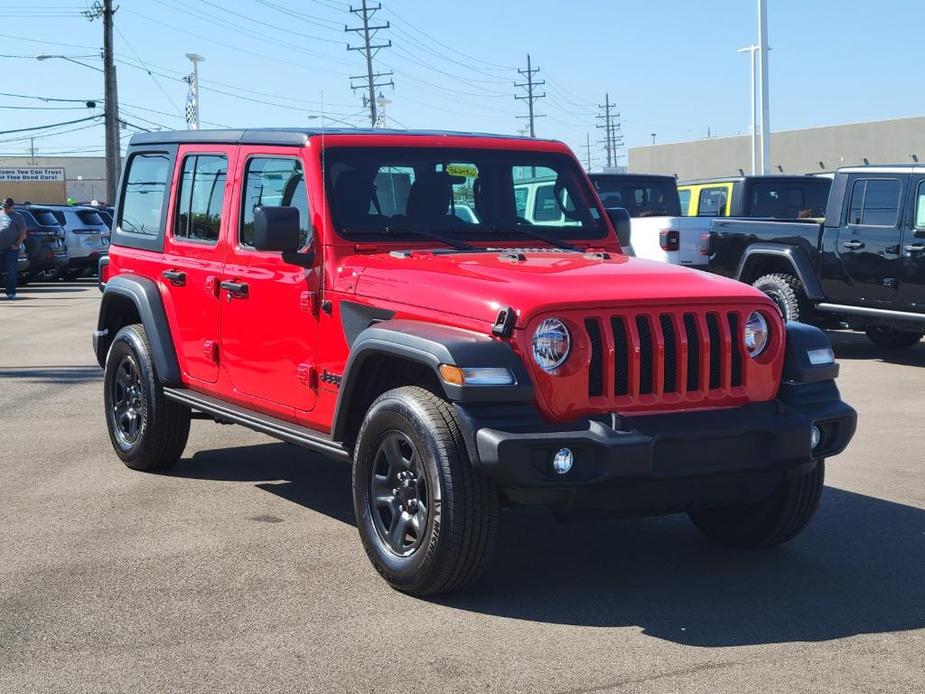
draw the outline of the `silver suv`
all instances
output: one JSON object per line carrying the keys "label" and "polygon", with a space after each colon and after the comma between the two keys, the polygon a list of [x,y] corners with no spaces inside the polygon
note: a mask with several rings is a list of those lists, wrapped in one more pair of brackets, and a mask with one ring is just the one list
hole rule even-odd
{"label": "silver suv", "polygon": [[[68,280],[75,279],[88,270],[95,273],[100,258],[108,253],[111,232],[95,208],[61,205],[32,205],[29,209],[41,223],[44,218],[49,223],[56,223],[65,228],[68,262],[60,271],[61,277]],[[52,221],[49,215],[56,220]]]}

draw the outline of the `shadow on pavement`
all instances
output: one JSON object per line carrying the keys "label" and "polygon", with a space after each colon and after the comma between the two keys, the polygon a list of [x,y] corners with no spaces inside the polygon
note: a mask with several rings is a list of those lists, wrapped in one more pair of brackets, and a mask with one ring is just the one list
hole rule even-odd
{"label": "shadow on pavement", "polygon": [[917,346],[903,349],[887,349],[876,346],[862,333],[858,333],[843,331],[831,331],[827,333],[831,341],[837,360],[875,360],[892,364],[915,366],[925,366],[925,342],[920,342]]}
{"label": "shadow on pavement", "polygon": [[97,380],[102,379],[103,371],[98,365],[84,366],[61,366],[42,365],[38,366],[18,367],[0,367],[0,380],[7,379],[22,379],[40,383],[62,383]]}
{"label": "shadow on pavement", "polygon": [[[925,627],[925,510],[838,489],[827,487],[817,516],[804,533],[788,545],[765,551],[733,551],[705,542],[683,516],[581,524],[558,524],[542,509],[517,509],[503,512],[495,557],[481,581],[465,592],[435,601],[452,608],[522,620],[595,627],[636,626],[648,635],[682,644],[709,647],[835,639],[861,633],[883,633]],[[260,488],[346,523],[354,525],[349,466],[321,458],[284,443],[200,452],[178,464],[169,474],[185,477],[260,482]]]}

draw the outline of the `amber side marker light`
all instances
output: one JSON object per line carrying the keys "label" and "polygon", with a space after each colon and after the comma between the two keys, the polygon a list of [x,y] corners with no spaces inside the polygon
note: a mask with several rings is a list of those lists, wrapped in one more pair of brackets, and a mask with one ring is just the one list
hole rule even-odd
{"label": "amber side marker light", "polygon": [[515,380],[510,370],[503,367],[459,367],[455,365],[443,364],[439,366],[439,372],[445,383],[456,385],[484,386],[503,385],[513,385]]}

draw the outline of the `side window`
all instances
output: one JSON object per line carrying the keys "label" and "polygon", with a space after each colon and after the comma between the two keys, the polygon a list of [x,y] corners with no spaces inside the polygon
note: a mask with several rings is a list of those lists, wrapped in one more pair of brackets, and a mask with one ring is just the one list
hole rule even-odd
{"label": "side window", "polygon": [[243,205],[239,235],[240,244],[247,247],[254,247],[253,226],[255,208],[261,206],[291,206],[299,209],[301,230],[300,237],[300,245],[305,246],[310,239],[310,219],[307,195],[301,162],[297,159],[269,157],[255,157],[248,161],[245,175],[244,186]]}
{"label": "side window", "polygon": [[166,195],[169,188],[170,158],[167,154],[159,153],[143,154],[135,154],[130,160],[122,202],[120,225],[121,231],[149,236],[158,236]]}
{"label": "side window", "polygon": [[688,189],[684,190],[679,190],[679,197],[680,201],[681,213],[684,216],[688,216],[691,196],[691,191]]}
{"label": "side window", "polygon": [[915,214],[915,227],[919,229],[925,228],[925,181],[921,181],[918,186],[917,192]]}
{"label": "side window", "polygon": [[723,187],[714,187],[712,188],[704,188],[700,193],[698,205],[698,216],[724,216],[727,197],[727,190]]}
{"label": "side window", "polygon": [[524,186],[518,186],[514,188],[514,193],[516,212],[517,216],[523,219],[527,217],[527,212],[528,188]]}
{"label": "side window", "polygon": [[551,184],[536,187],[533,214],[533,220],[536,222],[559,222],[562,212],[555,200],[554,186]]}
{"label": "side window", "polygon": [[174,237],[214,244],[218,241],[219,236],[227,170],[227,157],[220,155],[191,155],[184,159],[177,201],[177,212],[174,227]]}
{"label": "side window", "polygon": [[864,179],[856,181],[852,189],[852,193],[849,209],[849,223],[870,226],[892,227],[896,225],[899,214],[901,187],[901,181],[894,179]]}

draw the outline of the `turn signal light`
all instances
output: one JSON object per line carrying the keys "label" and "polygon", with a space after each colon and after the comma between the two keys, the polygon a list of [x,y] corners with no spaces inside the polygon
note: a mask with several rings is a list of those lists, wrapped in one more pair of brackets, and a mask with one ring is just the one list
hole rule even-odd
{"label": "turn signal light", "polygon": [[455,365],[443,364],[439,366],[439,373],[445,382],[454,385],[487,386],[502,385],[513,385],[515,381],[513,375],[509,369],[501,367],[459,367]]}

